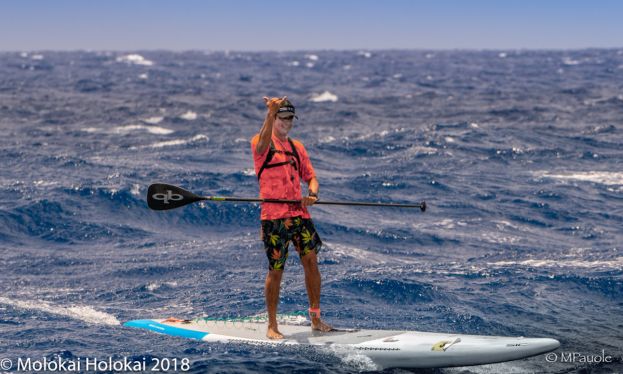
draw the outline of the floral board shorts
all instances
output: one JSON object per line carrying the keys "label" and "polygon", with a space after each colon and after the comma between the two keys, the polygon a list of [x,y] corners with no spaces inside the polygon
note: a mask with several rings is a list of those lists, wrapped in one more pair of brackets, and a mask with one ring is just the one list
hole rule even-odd
{"label": "floral board shorts", "polygon": [[317,254],[321,250],[322,242],[315,228],[311,219],[304,219],[297,216],[292,218],[287,218],[261,221],[261,236],[269,263],[269,270],[283,270],[288,256],[288,248],[291,241],[301,258],[313,251]]}

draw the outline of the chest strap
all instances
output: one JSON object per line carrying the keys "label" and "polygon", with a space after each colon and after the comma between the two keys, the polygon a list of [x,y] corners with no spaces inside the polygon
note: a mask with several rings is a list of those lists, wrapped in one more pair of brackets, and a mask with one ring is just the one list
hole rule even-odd
{"label": "chest strap", "polygon": [[[300,166],[301,162],[298,153],[294,144],[292,140],[288,137],[287,139],[292,149],[292,152],[279,150],[276,149],[272,140],[270,141],[270,145],[268,153],[265,160],[258,173],[258,182],[262,174],[265,169],[277,167],[287,165],[291,165],[298,173],[301,178],[302,176],[302,172]],[[292,156],[296,159],[296,162],[293,160],[281,162],[270,164],[270,162],[276,153],[280,153]]]}

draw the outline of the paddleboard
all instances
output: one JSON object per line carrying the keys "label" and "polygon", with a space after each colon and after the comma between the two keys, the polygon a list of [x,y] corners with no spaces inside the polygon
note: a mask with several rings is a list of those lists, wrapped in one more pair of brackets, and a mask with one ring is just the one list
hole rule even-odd
{"label": "paddleboard", "polygon": [[521,359],[549,352],[558,348],[560,344],[557,340],[548,338],[503,337],[393,330],[340,329],[330,332],[312,331],[308,319],[300,315],[292,316],[279,315],[279,330],[286,338],[282,340],[271,340],[266,337],[266,318],[258,316],[245,318],[225,319],[199,318],[192,320],[184,320],[175,318],[134,320],[124,323],[125,326],[149,330],[168,335],[199,340],[207,342],[242,343],[262,345],[306,345],[352,349],[370,358],[380,369],[393,368],[432,368],[466,366],[496,363]]}

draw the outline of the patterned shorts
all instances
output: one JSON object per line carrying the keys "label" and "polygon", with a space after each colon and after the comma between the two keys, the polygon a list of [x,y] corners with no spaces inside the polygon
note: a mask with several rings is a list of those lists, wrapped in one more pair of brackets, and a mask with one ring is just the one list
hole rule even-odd
{"label": "patterned shorts", "polygon": [[269,262],[269,270],[283,270],[288,256],[288,249],[290,242],[292,242],[300,257],[302,257],[313,251],[318,254],[322,246],[322,242],[315,228],[311,219],[305,219],[298,217],[289,218],[261,221],[261,236]]}

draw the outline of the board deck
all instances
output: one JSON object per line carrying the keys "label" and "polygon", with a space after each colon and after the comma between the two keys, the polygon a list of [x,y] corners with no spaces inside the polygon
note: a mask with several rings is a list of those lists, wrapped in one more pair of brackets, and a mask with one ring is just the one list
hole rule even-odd
{"label": "board deck", "polygon": [[297,344],[330,347],[343,347],[354,350],[370,358],[380,369],[389,368],[431,368],[488,364],[521,359],[549,352],[558,348],[560,344],[556,339],[468,335],[395,330],[343,329],[327,332],[313,331],[304,318],[294,318],[289,321],[280,321],[279,330],[286,337],[281,340],[271,340],[266,337],[266,322],[259,319],[205,319],[185,320],[170,318],[160,319],[137,320],[126,322],[125,326],[145,329],[168,335],[200,340],[208,342],[241,343],[264,345],[293,345]]}

